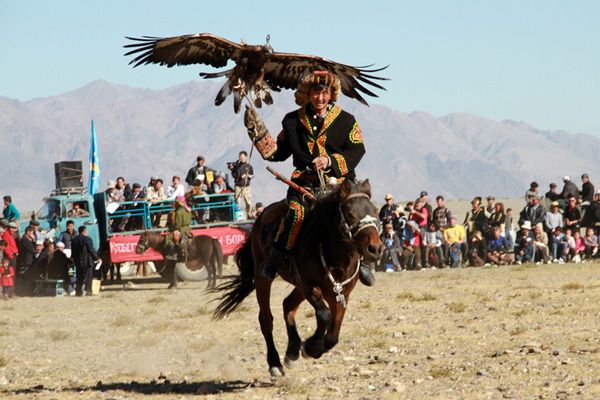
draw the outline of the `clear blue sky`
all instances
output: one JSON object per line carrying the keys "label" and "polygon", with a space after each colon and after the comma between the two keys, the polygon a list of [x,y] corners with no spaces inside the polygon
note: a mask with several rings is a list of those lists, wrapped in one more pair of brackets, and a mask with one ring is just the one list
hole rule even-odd
{"label": "clear blue sky", "polygon": [[600,1],[354,1],[165,1],[42,1],[0,0],[0,96],[24,100],[63,93],[97,79],[139,87],[158,89],[196,79],[199,71],[210,70],[205,66],[166,68],[152,65],[132,69],[123,55],[126,35],[171,36],[192,33],[209,32],[237,41],[242,38],[251,43],[263,43],[268,32],[275,50],[315,54],[348,64],[361,65],[372,63],[391,66],[385,74],[393,80],[386,84],[388,91],[374,102],[405,112],[420,110],[439,116],[452,112],[468,112],[497,120],[508,118],[525,121],[541,129],[559,129],[600,135]]}

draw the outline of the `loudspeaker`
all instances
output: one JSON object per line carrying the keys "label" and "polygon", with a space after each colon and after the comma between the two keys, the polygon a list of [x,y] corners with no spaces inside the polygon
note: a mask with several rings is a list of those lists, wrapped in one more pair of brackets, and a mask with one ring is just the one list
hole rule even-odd
{"label": "loudspeaker", "polygon": [[55,163],[55,181],[56,189],[81,188],[83,187],[83,178],[82,161],[63,161]]}

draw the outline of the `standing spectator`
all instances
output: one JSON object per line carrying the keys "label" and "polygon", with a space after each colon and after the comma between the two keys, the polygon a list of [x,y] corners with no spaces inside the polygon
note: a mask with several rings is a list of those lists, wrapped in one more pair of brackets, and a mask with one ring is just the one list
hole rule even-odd
{"label": "standing spectator", "polygon": [[521,229],[518,233],[515,243],[515,256],[516,264],[520,265],[521,263],[526,262],[533,262],[535,254],[535,248],[533,244],[534,237],[531,228],[531,222],[527,220],[521,225]]}
{"label": "standing spectator", "polygon": [[525,221],[529,221],[533,227],[534,226],[539,223],[545,223],[546,211],[540,203],[540,197],[536,193],[530,192],[528,194],[528,205],[525,206],[520,215],[519,224],[522,225]]}
{"label": "standing spectator", "polygon": [[481,205],[481,197],[475,197],[471,202],[472,208],[466,215],[464,220],[463,225],[466,229],[467,239],[469,242],[471,237],[476,230],[483,231],[485,223],[485,216],[484,209]]}
{"label": "standing spectator", "polygon": [[566,235],[566,229],[570,229],[572,233],[579,230],[581,219],[581,212],[577,204],[577,199],[572,195],[568,200],[568,205],[563,214],[565,233]]}
{"label": "standing spectator", "polygon": [[51,239],[47,239],[43,241],[42,249],[37,258],[35,264],[36,274],[42,277],[42,279],[46,279],[48,272],[48,264],[51,259],[53,253],[55,248],[54,243]]}
{"label": "standing spectator", "polygon": [[[145,201],[145,194],[142,187],[139,183],[133,183],[131,192],[127,198],[126,196],[126,201],[134,203],[124,206],[130,210],[140,210],[145,206],[137,203],[140,202]],[[121,222],[120,226],[124,226],[124,229],[128,231],[136,230],[140,230],[144,228],[144,221],[142,215],[136,215],[132,216],[125,216]]]}
{"label": "standing spectator", "polygon": [[506,208],[505,227],[505,235],[507,248],[510,253],[513,249],[516,238],[516,234],[517,230],[515,225],[513,213],[513,208]]}
{"label": "standing spectator", "polygon": [[379,218],[382,224],[385,225],[389,223],[393,223],[394,213],[396,206],[394,202],[394,197],[388,193],[385,197],[385,204],[381,208],[379,212]]}
{"label": "standing spectator", "polygon": [[560,196],[557,192],[557,185],[554,183],[550,183],[548,192],[546,192],[544,199],[544,206],[546,209],[550,209],[550,207],[551,203],[559,200]]}
{"label": "standing spectator", "polygon": [[52,257],[54,261],[57,257],[60,260],[58,265],[63,265],[64,269],[62,274],[63,278],[63,285],[64,289],[69,296],[75,296],[76,292],[76,268],[70,257],[71,253],[70,248],[67,255],[65,245],[62,241],[58,241],[55,246],[55,250]]}
{"label": "standing spectator", "polygon": [[414,220],[409,220],[405,225],[403,233],[403,246],[402,259],[401,263],[405,269],[413,269],[420,270],[421,268],[420,232],[418,225]]}
{"label": "standing spectator", "polygon": [[543,223],[537,223],[534,228],[534,235],[533,242],[535,254],[535,258],[540,262],[548,263],[550,260],[548,244],[548,237],[543,227]]}
{"label": "standing spectator", "polygon": [[120,202],[125,201],[125,198],[130,196],[131,191],[131,187],[127,182],[126,184],[125,178],[120,176],[116,180],[114,193],[114,197]]}
{"label": "standing spectator", "polygon": [[574,197],[577,203],[580,197],[579,192],[576,186],[571,180],[570,176],[564,176],[563,179],[564,186],[560,194],[559,193],[560,198],[558,201],[563,209],[568,206],[568,201],[570,197]]}
{"label": "standing spectator", "polygon": [[566,258],[567,251],[568,249],[568,245],[565,234],[563,232],[562,227],[555,227],[552,237],[552,252],[553,262],[562,264]]}
{"label": "standing spectator", "polygon": [[19,250],[17,244],[17,237],[16,237],[18,228],[15,222],[9,222],[5,219],[0,220],[0,227],[3,231],[0,238],[6,242],[6,247],[4,250],[4,254],[10,261],[12,266],[15,267],[17,266],[17,257]]}
{"label": "standing spectator", "polygon": [[434,223],[430,223],[427,230],[423,236],[423,245],[425,250],[424,261],[424,266],[434,268],[441,267],[445,264],[444,255],[443,236]]}
{"label": "standing spectator", "polygon": [[463,255],[467,253],[467,245],[465,241],[465,231],[463,226],[457,224],[456,216],[452,215],[450,218],[450,222],[448,227],[443,232],[444,241],[447,249],[446,260],[449,260],[454,268],[459,266]]}
{"label": "standing spectator", "polygon": [[250,185],[251,180],[254,176],[253,166],[248,162],[247,157],[248,156],[246,151],[240,151],[238,160],[233,163],[228,163],[228,168],[231,170],[234,181],[235,199],[237,200],[239,209],[242,210],[242,199],[244,200],[246,213],[248,218],[252,218],[252,197]]}
{"label": "standing spectator", "polygon": [[3,214],[4,218],[10,222],[14,222],[18,224],[18,222],[20,219],[20,214],[19,212],[12,202],[12,197],[7,195],[3,197],[4,206],[3,210]]}
{"label": "standing spectator", "polygon": [[428,193],[425,191],[421,191],[420,194],[419,198],[417,201],[417,203],[420,199],[423,203],[423,207],[427,210],[427,223],[431,222],[433,215],[433,210],[431,205],[428,200]]}
{"label": "standing spectator", "polygon": [[29,225],[25,230],[23,237],[19,241],[19,246],[17,262],[17,273],[16,282],[18,295],[27,295],[31,294],[33,287],[33,280],[31,277],[35,276],[35,272],[32,268],[37,256],[35,234],[35,228]]}
{"label": "standing spectator", "polygon": [[10,262],[8,258],[4,258],[6,259],[2,259],[0,269],[0,276],[2,287],[2,295],[4,300],[14,297],[14,280],[15,272],[14,267],[10,265]]}
{"label": "standing spectator", "polygon": [[[421,196],[416,202],[414,209],[410,211],[408,219],[416,222],[420,230],[415,234],[415,241],[420,247],[420,255],[424,257],[425,251],[424,246],[422,238],[427,229],[428,222],[429,218],[428,210],[425,206],[425,202]],[[420,259],[419,262],[421,265],[425,263],[425,260]]]}
{"label": "standing spectator", "polygon": [[487,222],[488,232],[486,232],[486,238],[493,238],[493,228],[498,227],[500,232],[503,237],[505,232],[506,215],[504,211],[504,207],[503,203],[499,202],[494,204],[494,209],[490,215]]}
{"label": "standing spectator", "polygon": [[185,192],[184,185],[180,183],[180,177],[176,175],[172,177],[172,184],[167,188],[167,192],[166,194],[168,199],[170,200],[174,200],[179,196],[184,196]]}
{"label": "standing spectator", "polygon": [[444,196],[438,195],[436,198],[437,207],[433,210],[432,221],[439,230],[443,231],[449,223],[450,217],[452,215],[450,210],[445,206],[445,201]]}
{"label": "standing spectator", "polygon": [[581,197],[582,207],[587,207],[593,200],[595,190],[594,185],[590,182],[588,174],[584,174],[581,176],[582,182],[582,187],[579,193]]}
{"label": "standing spectator", "polygon": [[598,249],[598,237],[594,233],[593,228],[586,228],[586,234],[584,238],[585,252],[585,259],[591,259],[597,255]]}
{"label": "standing spectator", "polygon": [[594,200],[590,204],[584,218],[584,221],[582,221],[582,225],[588,227],[592,227],[596,231],[596,235],[600,233],[599,229],[600,227],[600,190],[595,193]]}
{"label": "standing spectator", "polygon": [[214,179],[214,170],[205,165],[205,161],[204,157],[199,155],[197,158],[197,163],[194,167],[190,168],[187,174],[185,179],[186,183],[190,186],[194,186],[194,181],[199,180],[200,182],[200,188],[203,192],[207,192],[210,186]]}
{"label": "standing spectator", "polygon": [[488,220],[490,218],[492,214],[496,211],[495,204],[496,204],[494,195],[490,195],[486,198],[487,202],[487,205],[484,211],[485,212],[485,216]]}
{"label": "standing spectator", "polygon": [[[76,296],[92,295],[92,285],[94,269],[94,265],[99,259],[98,255],[93,246],[92,240],[88,236],[88,229],[84,226],[79,226],[78,231],[79,235],[74,238],[72,244],[73,261],[74,261],[77,269],[76,272]],[[82,289],[85,283],[85,291]]]}
{"label": "standing spectator", "polygon": [[74,221],[68,220],[66,223],[66,230],[61,233],[58,240],[64,244],[64,249],[69,251],[64,253],[69,257],[71,256],[72,241],[76,236],[74,225]]}
{"label": "standing spectator", "polygon": [[496,226],[492,228],[492,238],[487,241],[487,261],[496,265],[502,265],[506,264],[510,262],[510,256],[508,253],[508,248],[506,239],[501,234],[500,227]]}
{"label": "standing spectator", "polygon": [[527,203],[529,203],[529,195],[532,193],[539,197],[539,184],[535,181],[534,181],[530,183],[530,187],[527,191],[525,195],[526,204]]}
{"label": "standing spectator", "polygon": [[381,236],[381,239],[385,246],[383,254],[381,258],[381,264],[385,266],[386,272],[393,272],[400,269],[399,257],[402,247],[400,239],[394,229],[392,223],[385,224],[385,229]]}

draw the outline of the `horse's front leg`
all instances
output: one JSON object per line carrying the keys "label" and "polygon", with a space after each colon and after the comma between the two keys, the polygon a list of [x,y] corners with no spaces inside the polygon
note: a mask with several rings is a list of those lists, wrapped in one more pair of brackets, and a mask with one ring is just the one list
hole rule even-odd
{"label": "horse's front leg", "polygon": [[304,300],[304,296],[302,292],[299,288],[295,288],[283,301],[283,311],[288,337],[288,344],[284,359],[284,364],[289,368],[293,367],[294,362],[299,358],[301,345],[301,339],[298,333],[295,320],[296,314],[300,305]]}
{"label": "horse's front leg", "polygon": [[320,288],[312,288],[311,294],[307,299],[315,309],[315,314],[317,321],[317,327],[313,335],[303,343],[302,350],[302,355],[306,357],[307,356],[314,358],[319,358],[326,351],[324,337],[326,331],[331,322],[331,313],[324,300]]}
{"label": "horse's front leg", "polygon": [[[341,327],[345,314],[346,309],[341,303],[337,302],[336,296],[332,293],[327,299],[331,313],[330,323],[328,327],[324,342],[325,351],[328,351],[332,348],[338,343]],[[346,302],[348,302],[348,295],[346,295]]]}

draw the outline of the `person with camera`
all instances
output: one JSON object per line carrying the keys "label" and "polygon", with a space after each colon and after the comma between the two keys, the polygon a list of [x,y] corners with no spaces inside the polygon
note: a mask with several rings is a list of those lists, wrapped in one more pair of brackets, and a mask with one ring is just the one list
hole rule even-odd
{"label": "person with camera", "polygon": [[242,199],[244,200],[246,213],[248,218],[252,218],[252,196],[250,186],[250,182],[254,175],[254,171],[252,165],[248,162],[247,157],[248,156],[246,151],[240,151],[238,161],[227,163],[227,167],[231,172],[234,179],[235,194],[235,198],[238,204],[239,209],[242,210]]}

